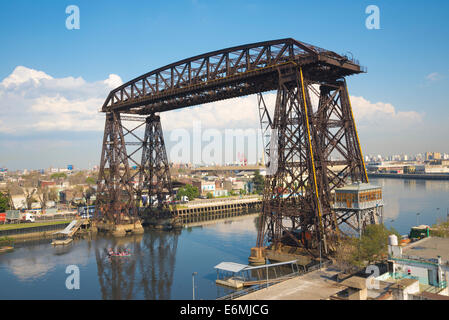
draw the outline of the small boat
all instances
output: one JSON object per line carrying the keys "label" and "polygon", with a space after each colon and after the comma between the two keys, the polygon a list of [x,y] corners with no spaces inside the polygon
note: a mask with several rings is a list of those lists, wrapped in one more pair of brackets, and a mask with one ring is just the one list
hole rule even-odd
{"label": "small boat", "polygon": [[131,256],[131,253],[128,251],[124,251],[114,252],[114,251],[110,249],[108,252],[108,256],[111,257],[126,257]]}

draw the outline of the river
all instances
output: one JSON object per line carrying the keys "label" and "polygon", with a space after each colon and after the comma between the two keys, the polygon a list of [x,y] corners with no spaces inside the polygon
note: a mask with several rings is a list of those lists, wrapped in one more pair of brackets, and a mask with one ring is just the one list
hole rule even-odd
{"label": "river", "polygon": [[[223,261],[228,261],[246,264],[250,249],[255,243],[257,235],[256,226],[257,215],[249,215],[215,222],[201,226],[185,228],[178,232],[146,231],[143,235],[123,238],[109,238],[101,237],[90,239],[76,240],[68,247],[52,247],[49,240],[21,243],[16,243],[14,252],[0,254],[0,299],[192,299],[194,282],[196,299],[214,299],[224,295],[230,291],[215,285],[216,273],[214,266]],[[408,233],[411,227],[417,224],[434,224],[439,219],[445,219],[449,205],[449,181],[411,180],[373,178],[370,182],[382,186],[385,204],[384,213],[384,221],[387,227],[392,226],[402,234]],[[75,266],[79,271],[79,289],[67,290],[66,281],[74,273],[66,273],[68,266]],[[132,252],[131,257],[107,258],[106,251],[110,247],[128,249]]]}

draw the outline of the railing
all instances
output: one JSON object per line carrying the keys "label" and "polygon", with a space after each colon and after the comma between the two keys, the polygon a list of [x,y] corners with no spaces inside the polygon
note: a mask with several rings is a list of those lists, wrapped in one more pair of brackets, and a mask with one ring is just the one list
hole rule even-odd
{"label": "railing", "polygon": [[324,262],[320,264],[315,265],[307,269],[307,271],[297,271],[287,275],[281,277],[276,279],[268,279],[272,281],[269,283],[260,284],[252,286],[249,288],[237,291],[216,299],[217,300],[232,300],[237,298],[269,287],[280,282],[291,279],[291,278],[306,274],[317,270],[321,268],[325,268],[331,265],[332,261],[328,260]]}
{"label": "railing", "polygon": [[403,260],[407,260],[412,262],[430,264],[438,264],[438,259],[430,258],[424,258],[416,256],[414,256],[402,255],[401,258],[397,258],[393,257],[392,260],[396,260],[400,261]]}
{"label": "railing", "polygon": [[419,277],[413,276],[400,272],[394,272],[396,273],[392,273],[391,276],[392,279],[412,279],[419,280]]}
{"label": "railing", "polygon": [[252,286],[249,288],[233,292],[233,293],[218,298],[215,300],[232,300],[237,298],[269,287],[280,282],[287,280],[300,275],[304,273],[305,272],[295,272],[288,275],[286,275],[276,279],[270,279],[268,280],[272,282],[269,282]]}
{"label": "railing", "polygon": [[64,214],[46,215],[36,216],[35,219],[37,221],[48,221],[67,220],[73,219],[78,215],[75,213],[68,213]]}

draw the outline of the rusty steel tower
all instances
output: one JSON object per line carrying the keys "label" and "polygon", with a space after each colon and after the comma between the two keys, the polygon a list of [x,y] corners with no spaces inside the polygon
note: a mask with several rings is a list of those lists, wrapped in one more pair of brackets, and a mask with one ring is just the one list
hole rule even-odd
{"label": "rusty steel tower", "polygon": [[[335,189],[351,182],[368,182],[365,166],[350,103],[345,77],[364,72],[358,61],[315,46],[288,38],[244,45],[215,51],[179,61],[140,76],[111,91],[101,110],[107,114],[98,189],[102,199],[99,204],[110,219],[123,216],[136,217],[136,199],[132,197],[132,184],[137,195],[149,192],[161,199],[157,194],[171,194],[166,152],[160,127],[160,120],[155,114],[195,105],[257,93],[268,169],[264,192],[263,207],[255,252],[255,257],[267,246],[274,248],[281,246],[296,247],[316,257],[318,246],[326,253],[332,250],[332,244],[339,234],[339,221],[332,207],[332,195]],[[143,152],[141,162],[137,164],[138,180],[131,178],[120,121],[122,114],[150,117],[145,121],[150,128],[141,141],[142,149],[154,151]],[[277,90],[276,104],[272,116],[263,99],[262,92]]]}

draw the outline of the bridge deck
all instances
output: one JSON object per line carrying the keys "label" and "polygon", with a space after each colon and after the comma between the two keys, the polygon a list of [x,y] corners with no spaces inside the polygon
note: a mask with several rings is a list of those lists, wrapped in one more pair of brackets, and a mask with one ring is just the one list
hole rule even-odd
{"label": "bridge deck", "polygon": [[348,75],[364,72],[357,61],[330,51],[289,38],[250,44],[219,50],[179,61],[152,71],[134,79],[111,91],[102,108],[103,113],[114,110],[125,113],[146,114],[170,110],[276,89],[278,84],[278,69],[287,66],[302,66],[309,80],[323,81],[327,78],[330,82]]}

